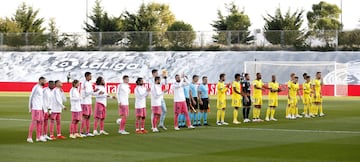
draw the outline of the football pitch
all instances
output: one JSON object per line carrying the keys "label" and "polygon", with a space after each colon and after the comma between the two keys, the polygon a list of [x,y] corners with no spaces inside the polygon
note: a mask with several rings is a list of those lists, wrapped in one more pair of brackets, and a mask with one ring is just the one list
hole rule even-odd
{"label": "football pitch", "polygon": [[[213,161],[217,162],[224,161],[272,161],[276,162],[287,161],[327,161],[360,161],[360,105],[359,98],[353,97],[324,97],[324,110],[327,116],[307,119],[288,120],[284,118],[285,106],[285,98],[281,98],[276,113],[277,122],[245,123],[238,125],[231,124],[227,126],[216,126],[215,122],[216,108],[215,110],[216,96],[211,97],[211,111],[209,115],[209,126],[203,126],[192,129],[183,128],[179,131],[173,130],[173,102],[171,96],[165,96],[168,109],[166,124],[169,130],[157,133],[135,134],[134,118],[134,98],[130,98],[130,114],[126,129],[131,135],[121,135],[117,133],[118,127],[115,121],[118,117],[117,100],[109,100],[105,130],[110,133],[107,137],[103,135],[78,139],[70,139],[50,141],[44,143],[38,142],[31,144],[26,142],[31,117],[28,111],[28,93],[0,93],[0,151],[0,161],[183,161]],[[68,137],[70,117],[69,102],[65,102],[68,109],[62,116],[62,133]],[[228,123],[232,123],[233,108],[230,107],[230,99],[228,99],[226,117]],[[150,109],[148,108],[147,113],[146,127],[150,132]],[[267,103],[265,99],[261,115],[263,120]],[[302,111],[302,104],[299,104],[300,112]],[[241,110],[238,115],[242,120]],[[151,99],[147,98],[148,106]],[[35,131],[33,137],[35,140]]]}

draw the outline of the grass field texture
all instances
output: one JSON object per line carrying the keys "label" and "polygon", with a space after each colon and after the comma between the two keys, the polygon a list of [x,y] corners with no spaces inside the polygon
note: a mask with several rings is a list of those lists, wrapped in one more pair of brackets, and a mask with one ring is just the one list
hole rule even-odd
{"label": "grass field texture", "polygon": [[[166,96],[168,111],[166,121],[167,131],[162,131],[158,133],[134,134],[134,97],[130,98],[130,113],[127,128],[131,135],[118,135],[118,125],[114,122],[118,117],[117,104],[115,100],[109,100],[105,130],[111,134],[106,136],[89,137],[81,139],[70,139],[50,141],[44,143],[36,142],[32,144],[26,142],[28,127],[31,117],[27,110],[28,98],[28,93],[0,93],[0,161],[135,161],[246,161],[272,161],[276,162],[289,161],[316,161],[320,162],[345,161],[360,161],[360,103],[359,98],[351,97],[330,97],[324,98],[324,110],[327,116],[318,118],[290,120],[285,119],[285,99],[281,98],[279,102],[280,105],[276,112],[277,122],[245,123],[239,125],[215,126],[216,104],[215,95],[211,100],[211,111],[209,115],[209,126],[198,127],[193,130],[184,128],[179,131],[173,131],[173,102],[171,96]],[[70,114],[69,109],[62,114],[62,132],[68,137]],[[225,121],[231,123],[233,110],[230,106],[229,98]],[[148,117],[146,121],[146,128],[150,131],[150,109],[148,109]],[[261,115],[264,119],[267,102],[265,98]],[[302,104],[300,104],[300,111],[302,111]]]}

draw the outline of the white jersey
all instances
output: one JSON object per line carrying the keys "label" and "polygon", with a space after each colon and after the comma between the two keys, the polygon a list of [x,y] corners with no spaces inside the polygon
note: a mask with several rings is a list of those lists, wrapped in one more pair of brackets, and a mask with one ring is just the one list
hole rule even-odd
{"label": "white jersey", "polygon": [[164,93],[163,93],[162,89],[161,84],[154,84],[151,88],[151,106],[161,106],[161,100],[163,96]]}
{"label": "white jersey", "polygon": [[[105,86],[101,85],[96,85],[96,89],[98,89],[98,91],[93,94],[95,94],[96,102],[103,104],[106,108],[107,104],[107,98],[108,94],[107,94]],[[104,94],[99,94],[102,93]]]}
{"label": "white jersey", "polygon": [[52,108],[51,107],[54,101],[54,96],[53,89],[50,89],[48,86],[46,89],[45,87],[43,94],[44,92],[43,96],[44,94],[44,108],[43,106],[44,111],[49,111],[47,110]]}
{"label": "white jersey", "polygon": [[81,85],[81,94],[82,98],[81,100],[81,104],[92,104],[92,95],[94,95],[92,84],[90,81],[84,81]]}
{"label": "white jersey", "polygon": [[70,90],[70,94],[69,92],[70,97],[71,111],[72,112],[80,112],[82,111],[81,106],[81,102],[80,104],[81,98],[81,96],[79,92],[78,88],[72,87]]}
{"label": "white jersey", "polygon": [[121,83],[118,87],[117,96],[118,104],[123,105],[129,105],[129,100],[130,88],[128,84],[126,83]]}
{"label": "white jersey", "polygon": [[[155,83],[155,78],[153,77],[149,80],[149,84],[150,90],[152,88]],[[167,80],[165,79],[160,79],[160,85],[162,86],[167,84]],[[161,96],[161,99],[163,99],[163,96]]]}
{"label": "white jersey", "polygon": [[148,94],[147,90],[145,86],[141,86],[137,85],[135,89],[135,108],[145,108],[146,106],[146,98]]}
{"label": "white jersey", "polygon": [[38,84],[34,86],[30,95],[29,100],[29,112],[31,112],[31,110],[42,110],[44,106],[43,103],[44,105],[43,87],[39,84]]}
{"label": "white jersey", "polygon": [[178,82],[174,82],[172,86],[174,95],[174,102],[181,102],[186,101],[185,98],[184,90],[183,88],[188,85],[190,84],[186,81],[188,80],[184,78],[184,81]]}
{"label": "white jersey", "polygon": [[55,102],[52,102],[51,111],[55,113],[60,113],[63,111],[61,110],[65,108],[66,107],[62,104],[65,102],[66,102],[66,98],[64,92],[63,93],[62,89],[56,87],[56,88],[53,89],[53,101]]}

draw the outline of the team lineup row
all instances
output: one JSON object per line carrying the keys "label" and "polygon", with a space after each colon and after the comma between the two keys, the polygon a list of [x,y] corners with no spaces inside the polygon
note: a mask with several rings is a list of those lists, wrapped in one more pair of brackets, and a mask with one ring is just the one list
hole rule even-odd
{"label": "team lineup row", "polygon": [[[119,125],[119,129],[118,133],[123,135],[130,134],[125,129],[127,119],[129,115],[129,97],[130,91],[129,84],[129,76],[122,76],[123,81],[118,87],[117,96],[111,96],[107,94],[104,80],[101,76],[96,79],[96,85],[94,89],[91,82],[92,76],[90,72],[85,72],[85,81],[80,85],[79,80],[74,80],[69,94],[72,115],[70,127],[70,138],[75,138],[99,135],[108,135],[104,128],[104,122],[106,115],[107,98],[117,99],[120,118],[116,121]],[[252,102],[254,106],[252,121],[257,122],[263,121],[260,117],[260,112],[262,104],[262,90],[269,90],[269,106],[266,113],[266,121],[274,120],[275,109],[278,105],[278,92],[282,91],[273,74],[271,82],[266,87],[261,80],[261,74],[257,72],[255,80],[251,83],[249,74],[245,74],[243,80],[241,74],[235,74],[235,80],[230,84],[225,84],[226,74],[220,74],[220,79],[217,85],[217,110],[216,125],[229,125],[225,122],[226,98],[226,93],[230,87],[233,90],[231,106],[234,107],[233,120],[233,124],[241,124],[238,120],[238,111],[242,106],[244,122],[250,122],[249,115]],[[29,100],[29,111],[32,115],[27,142],[33,143],[32,136],[33,130],[36,126],[36,141],[40,141],[44,142],[48,140],[63,139],[67,138],[61,134],[61,114],[62,110],[67,108],[63,104],[66,100],[61,81],[49,81],[48,87],[44,88],[46,81],[45,77],[40,77],[39,82],[32,90]],[[202,76],[202,83],[198,85],[199,76],[193,75],[191,83],[185,75],[176,75],[172,87],[174,95],[174,129],[179,131],[181,127],[195,128],[195,126],[208,125],[207,118],[207,114],[209,107],[209,101],[207,81],[207,76]],[[169,90],[163,88],[163,84],[167,84],[167,72],[163,71],[162,78],[158,75],[158,70],[154,69],[152,72],[153,79],[149,80],[150,88],[145,88],[143,78],[136,79],[136,86],[134,91],[135,97],[135,132],[138,134],[149,133],[145,128],[146,108],[146,99],[149,94],[151,97],[151,118],[152,132],[159,132],[159,128],[166,130],[164,123],[167,110],[163,95]],[[303,93],[304,113],[305,117],[315,117],[320,109],[320,116],[324,115],[322,111],[321,100],[321,73],[316,73],[316,80],[310,81],[310,76],[303,74],[306,81],[303,85]],[[288,105],[286,111],[286,118],[295,119],[303,116],[298,114],[297,95],[300,96],[298,78],[295,74],[291,74],[291,78],[288,83]],[[94,121],[92,134],[90,132],[90,118],[92,114],[92,97],[95,96]],[[50,136],[48,136],[48,121],[50,118]],[[253,96],[250,98],[251,85],[253,85]],[[56,127],[57,135],[54,137],[54,126],[56,122]],[[81,120],[80,132],[78,127]],[[255,101],[250,101],[252,97]]]}

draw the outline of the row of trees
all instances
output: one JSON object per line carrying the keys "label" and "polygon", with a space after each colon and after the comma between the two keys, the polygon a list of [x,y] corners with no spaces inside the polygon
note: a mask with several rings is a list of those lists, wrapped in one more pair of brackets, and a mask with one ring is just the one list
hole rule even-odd
{"label": "row of trees", "polygon": [[[196,34],[191,25],[185,22],[176,20],[175,16],[171,11],[169,5],[152,2],[147,4],[143,3],[136,12],[125,11],[119,16],[110,16],[102,6],[100,0],[96,0],[95,4],[89,17],[90,21],[84,23],[84,29],[88,34],[89,45],[95,47],[99,45],[132,47],[134,49],[161,48],[186,49],[191,47],[196,37]],[[337,34],[334,32],[325,32],[329,30],[341,30],[343,25],[339,21],[339,15],[342,13],[338,6],[324,2],[312,5],[312,10],[306,13],[306,17],[308,21],[308,31],[302,28],[304,20],[304,10],[297,10],[292,13],[289,9],[284,15],[279,7],[274,14],[267,14],[264,18],[265,24],[263,29],[266,40],[272,44],[291,45],[297,47],[306,46],[308,38],[321,40],[325,42],[327,46],[331,46],[334,41],[338,40],[340,45],[360,45],[359,39],[360,35],[359,30],[348,31]],[[31,45],[42,45],[63,47],[70,46],[77,46],[79,40],[74,36],[67,34],[60,34],[56,26],[55,19],[50,19],[49,23],[47,28],[43,27],[44,18],[38,18],[39,10],[36,10],[22,2],[13,17],[0,18],[0,32],[6,36],[6,40],[3,44],[12,46]],[[225,5],[226,9],[225,14],[218,10],[218,15],[211,25],[216,33],[213,37],[214,42],[218,44],[251,44],[254,39],[249,30],[251,23],[249,16],[233,2]],[[24,39],[24,34],[19,33],[25,33],[26,39]]]}

